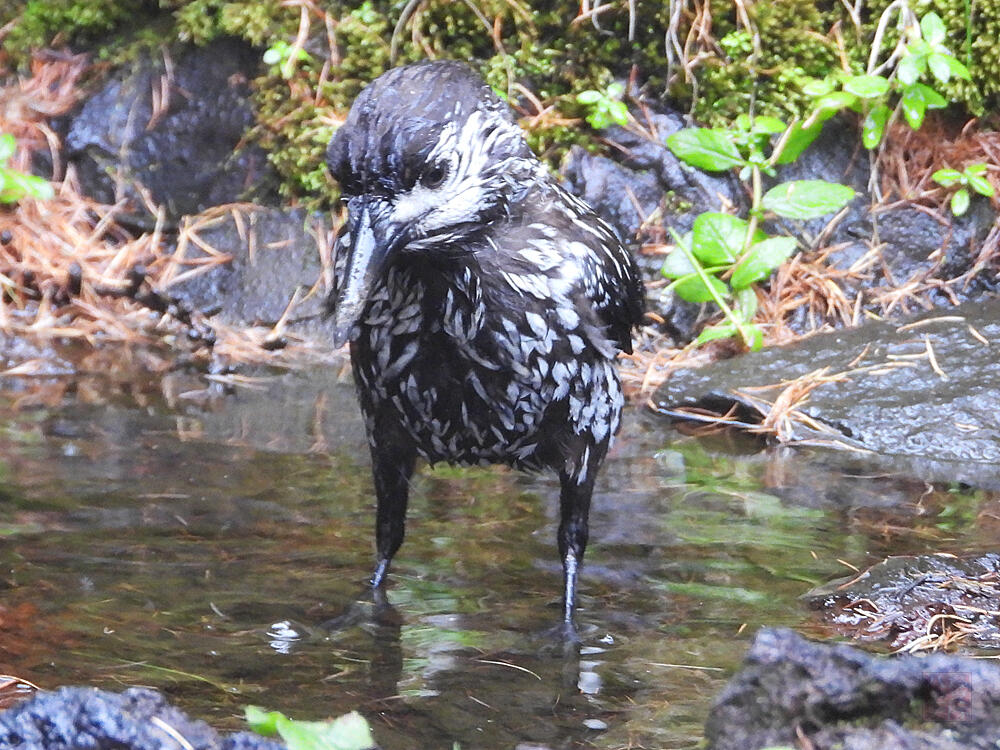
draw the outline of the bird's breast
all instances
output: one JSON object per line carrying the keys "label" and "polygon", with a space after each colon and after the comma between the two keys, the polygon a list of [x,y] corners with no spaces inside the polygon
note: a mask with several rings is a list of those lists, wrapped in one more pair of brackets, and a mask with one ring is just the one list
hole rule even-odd
{"label": "bird's breast", "polygon": [[365,411],[391,415],[413,439],[419,452],[428,460],[467,463],[507,463],[535,469],[539,443],[557,439],[556,432],[592,430],[600,441],[615,432],[621,405],[621,393],[613,363],[588,344],[579,314],[568,306],[498,302],[481,293],[479,283],[460,277],[448,285],[430,284],[410,274],[395,271],[375,290],[361,320],[352,349],[355,373]]}

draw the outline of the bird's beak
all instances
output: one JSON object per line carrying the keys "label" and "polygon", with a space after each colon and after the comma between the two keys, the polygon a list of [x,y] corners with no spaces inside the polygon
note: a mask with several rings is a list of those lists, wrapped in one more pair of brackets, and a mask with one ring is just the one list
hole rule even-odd
{"label": "bird's beak", "polygon": [[365,198],[356,198],[348,203],[348,216],[351,245],[348,254],[344,277],[337,291],[333,305],[335,333],[334,342],[337,347],[342,346],[349,338],[352,329],[360,317],[375,282],[382,274],[389,258],[404,238],[403,227],[390,220],[390,205],[384,201]]}

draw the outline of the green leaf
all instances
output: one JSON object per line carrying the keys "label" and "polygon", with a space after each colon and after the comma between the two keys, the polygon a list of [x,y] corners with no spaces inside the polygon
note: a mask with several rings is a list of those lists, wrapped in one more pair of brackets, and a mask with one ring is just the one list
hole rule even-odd
{"label": "green leaf", "polygon": [[[689,302],[700,303],[714,301],[715,297],[710,289],[702,280],[698,274],[691,274],[676,281],[670,286],[681,298]],[[713,276],[708,276],[708,281],[717,296],[724,297],[729,294],[728,286],[719,279]]]}
{"label": "green leaf", "polygon": [[791,237],[773,237],[754,244],[736,267],[730,279],[731,286],[737,290],[746,288],[756,281],[766,278],[789,257],[793,254],[797,246],[796,240]]}
{"label": "green leaf", "polygon": [[16,150],[16,141],[13,135],[8,133],[0,134],[0,163],[6,162],[10,158],[13,156]]}
{"label": "green leaf", "polygon": [[331,721],[296,721],[288,718],[279,712],[266,712],[254,706],[246,706],[245,711],[246,721],[254,731],[262,734],[280,736],[290,750],[368,750],[376,746],[367,722],[358,712],[352,712]]}
{"label": "green leaf", "polygon": [[691,249],[696,258],[704,264],[715,265],[732,263],[742,251],[748,226],[748,222],[738,217],[728,214],[712,212],[701,213],[695,220],[692,229]]}
{"label": "green leaf", "polygon": [[760,115],[755,118],[751,127],[751,131],[755,133],[772,134],[780,133],[784,131],[786,126],[783,121],[776,117]]}
{"label": "green leaf", "polygon": [[967,166],[963,171],[968,176],[986,176],[988,165],[984,163],[976,163]]}
{"label": "green leaf", "polygon": [[802,89],[803,93],[810,97],[817,98],[824,96],[834,91],[836,84],[832,78],[825,78],[821,79],[813,78],[803,85]]}
{"label": "green leaf", "polygon": [[782,183],[770,189],[761,200],[763,208],[785,218],[798,219],[809,219],[819,217],[837,211],[849,202],[854,196],[854,192],[849,186],[818,180],[801,180]]}
{"label": "green leaf", "polygon": [[950,206],[953,215],[957,217],[963,215],[967,210],[970,204],[970,196],[968,190],[963,187],[954,193],[951,199]]}
{"label": "green leaf", "polygon": [[923,39],[931,45],[936,46],[943,44],[947,35],[947,30],[940,16],[934,12],[930,12],[921,19],[920,24]]}
{"label": "green leaf", "polygon": [[837,91],[816,99],[815,108],[822,111],[833,112],[846,108],[852,108],[857,105],[859,99],[855,95],[845,91]]}
{"label": "green leaf", "polygon": [[625,85],[620,82],[614,82],[609,84],[606,90],[608,98],[613,99],[617,99],[621,98],[625,91]]}
{"label": "green leaf", "polygon": [[[715,340],[729,338],[740,334],[739,328],[733,323],[726,322],[717,325],[705,327],[694,342],[699,345]],[[747,324],[742,327],[749,333],[751,338],[750,342],[745,342],[750,349],[755,351],[761,349],[763,342],[763,334],[758,325]]]}
{"label": "green leaf", "polygon": [[722,171],[743,165],[744,160],[729,133],[725,131],[705,128],[686,128],[666,138],[666,144],[675,155],[689,165],[709,171]]}
{"label": "green leaf", "polygon": [[54,190],[51,184],[45,179],[32,175],[23,175],[26,186],[26,193],[37,200],[48,200],[54,198]]}
{"label": "green leaf", "polygon": [[995,191],[991,183],[983,177],[976,175],[967,173],[967,181],[969,186],[977,193],[984,196],[991,197],[993,196]]}
{"label": "green leaf", "polygon": [[971,80],[971,74],[967,67],[957,59],[949,55],[945,55],[944,57],[950,70],[951,74],[958,78],[965,80]]}
{"label": "green leaf", "polygon": [[796,122],[791,127],[791,132],[785,143],[784,147],[776,162],[778,164],[787,164],[795,161],[808,146],[812,144],[822,130],[822,123],[818,122],[807,128],[803,126],[802,122]]}
{"label": "green leaf", "polygon": [[916,39],[912,39],[906,44],[905,52],[918,57],[926,58],[934,49],[927,42],[918,38]]}
{"label": "green leaf", "polygon": [[950,56],[937,53],[933,53],[928,56],[928,63],[931,74],[941,83],[947,83],[951,76],[952,71],[948,62]]}
{"label": "green leaf", "polygon": [[856,76],[852,76],[845,81],[843,86],[844,90],[862,99],[873,99],[882,97],[889,91],[890,83],[885,77],[877,75],[860,75]]}
{"label": "green leaf", "polygon": [[55,193],[49,182],[37,176],[24,174],[5,167],[0,167],[0,203],[14,203],[25,197],[30,197],[41,200],[51,199]]}
{"label": "green leaf", "polygon": [[923,74],[927,66],[927,56],[916,54],[910,52],[902,57],[897,67],[897,76],[900,82],[906,86],[911,86],[917,82]]}
{"label": "green leaf", "polygon": [[[661,270],[661,274],[665,277],[675,279],[695,273],[696,271],[687,254],[680,245],[676,245],[672,251],[667,255]],[[687,246],[690,247],[690,233],[688,233]]]}
{"label": "green leaf", "polygon": [[750,323],[758,308],[758,300],[756,292],[752,286],[748,286],[734,291],[734,311],[743,323]]}
{"label": "green leaf", "polygon": [[922,125],[926,109],[926,102],[921,96],[909,94],[913,87],[905,90],[901,102],[902,110],[905,118],[911,129],[918,130]]}
{"label": "green leaf", "polygon": [[738,335],[738,329],[734,323],[724,323],[716,325],[705,327],[694,342],[698,345],[706,343],[710,341],[728,338]]}
{"label": "green leaf", "polygon": [[593,104],[601,100],[603,96],[601,92],[594,90],[587,90],[577,94],[576,99],[578,103],[585,104]]}
{"label": "green leaf", "polygon": [[884,135],[886,125],[891,114],[890,108],[884,104],[879,104],[871,109],[867,114],[862,125],[862,129],[863,145],[867,148],[872,149],[878,146],[881,142]]}
{"label": "green leaf", "polygon": [[608,110],[611,120],[621,126],[625,126],[628,122],[628,111],[627,106],[624,102],[618,101],[612,101],[609,105]]}
{"label": "green leaf", "polygon": [[919,83],[904,88],[901,104],[905,118],[912,129],[919,129],[922,124],[926,109],[931,108],[941,108],[947,105],[947,101],[943,96],[927,85]]}
{"label": "green leaf", "polygon": [[936,171],[931,176],[932,180],[942,186],[949,187],[961,181],[963,174],[957,170],[948,168],[944,168]]}

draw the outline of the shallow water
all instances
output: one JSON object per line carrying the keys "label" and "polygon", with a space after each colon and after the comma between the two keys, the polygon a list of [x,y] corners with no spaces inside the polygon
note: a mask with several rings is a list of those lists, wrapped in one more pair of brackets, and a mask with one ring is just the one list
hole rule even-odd
{"label": "shallow water", "polygon": [[1000,523],[1000,493],[962,486],[937,486],[852,455],[768,447],[751,438],[685,436],[639,406],[629,411],[623,434],[598,483],[579,617],[584,643],[577,654],[564,655],[544,633],[559,619],[560,570],[554,544],[558,487],[554,477],[527,477],[507,470],[424,469],[414,484],[407,541],[395,563],[386,605],[374,605],[363,586],[371,560],[371,492],[365,445],[352,391],[339,372],[269,377],[233,393],[180,377],[151,389],[101,381],[36,381],[0,398],[0,670],[43,685],[92,684],[115,690],[134,684],[159,687],[190,713],[226,731],[241,728],[242,705],[255,704],[312,720],[360,708],[385,748],[440,748],[691,747],[698,741],[712,697],[736,668],[754,632],[763,625],[786,625],[824,636],[798,598],[809,588],[894,554],[975,551],[994,548]]}

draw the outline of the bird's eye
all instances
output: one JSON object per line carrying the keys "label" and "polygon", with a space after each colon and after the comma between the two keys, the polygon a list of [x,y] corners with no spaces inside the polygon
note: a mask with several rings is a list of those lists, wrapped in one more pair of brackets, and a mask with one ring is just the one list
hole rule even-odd
{"label": "bird's eye", "polygon": [[448,173],[447,165],[442,163],[434,163],[422,174],[420,182],[423,187],[430,189],[434,189],[440,187],[447,177]]}

